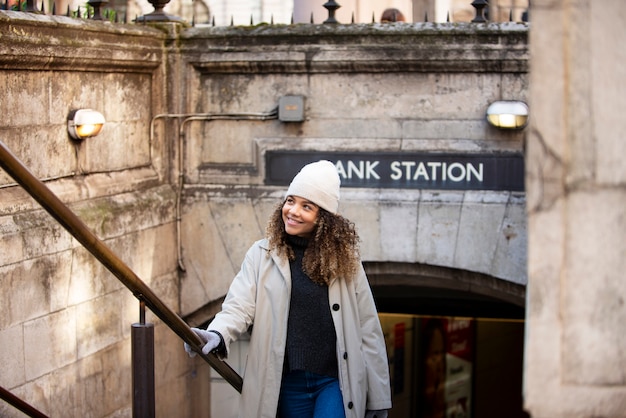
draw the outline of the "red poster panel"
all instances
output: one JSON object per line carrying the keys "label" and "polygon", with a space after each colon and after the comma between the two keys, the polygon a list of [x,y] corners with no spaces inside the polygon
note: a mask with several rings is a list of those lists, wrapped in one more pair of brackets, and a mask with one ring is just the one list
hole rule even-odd
{"label": "red poster panel", "polygon": [[446,403],[446,418],[471,418],[472,373],[473,367],[473,354],[474,347],[473,334],[473,321],[468,319],[449,319],[447,326],[447,346]]}
{"label": "red poster panel", "polygon": [[393,380],[393,393],[397,395],[402,393],[404,391],[405,369],[405,364],[404,360],[405,356],[405,322],[395,323],[394,330],[394,347]]}
{"label": "red poster panel", "polygon": [[471,418],[472,372],[474,350],[473,331],[473,320],[435,317],[422,319],[421,334],[421,381],[420,418]]}

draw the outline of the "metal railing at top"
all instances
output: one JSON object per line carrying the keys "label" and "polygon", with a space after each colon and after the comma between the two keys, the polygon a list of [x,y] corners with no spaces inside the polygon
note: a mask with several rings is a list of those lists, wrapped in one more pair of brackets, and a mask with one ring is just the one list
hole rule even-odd
{"label": "metal railing at top", "polygon": [[[124,6],[120,7],[121,10],[108,7],[108,0],[86,0],[83,4],[78,6],[73,12],[68,5],[65,16],[93,20],[104,20],[116,23],[128,23],[128,17]],[[50,10],[45,9],[46,0],[0,0],[0,10],[11,10],[44,14],[48,13],[53,15],[65,13],[55,9],[56,4],[53,0]],[[142,16],[135,17],[132,21],[136,23],[159,22],[184,22],[183,18],[165,13],[164,8],[171,0],[147,0],[154,7],[154,11]],[[470,4],[475,10],[471,23],[485,23],[489,21],[489,0],[473,0]],[[327,9],[328,17],[322,22],[326,24],[335,24],[339,23],[335,16],[337,10],[342,6],[334,0],[325,1],[323,7]],[[528,22],[528,8],[521,13],[521,21]],[[512,6],[509,10],[509,21],[513,21],[513,12],[516,6]],[[191,25],[196,26],[195,7],[191,19]],[[429,17],[425,14],[423,22],[429,22]],[[250,15],[250,26],[254,25],[253,17]],[[211,26],[215,26],[215,15],[213,17]],[[230,26],[234,26],[232,15],[231,17]],[[273,14],[269,24],[274,24]],[[450,11],[446,21],[450,22]],[[353,14],[351,23],[355,23]],[[313,14],[309,23],[313,23]],[[375,22],[373,14],[371,23]],[[293,15],[290,23],[293,23]]]}
{"label": "metal railing at top", "polygon": [[[201,350],[203,344],[201,340],[181,318],[167,306],[129,267],[74,214],[45,184],[35,177],[21,161],[0,140],[0,166],[20,185],[58,222],[133,293],[140,302],[140,319],[143,324],[144,305],[148,308],[185,342],[187,343],[206,361],[231,385],[241,393],[243,380],[240,375],[226,363],[220,360],[213,354],[205,355]],[[145,397],[145,394],[134,392],[134,396]],[[133,399],[134,404],[137,398]]]}
{"label": "metal railing at top", "polygon": [[0,10],[8,10],[40,14],[45,14],[58,15],[63,14],[68,17],[95,20],[104,20],[117,23],[127,23],[127,16],[111,8],[106,8],[107,0],[86,0],[84,4],[80,5],[74,10],[68,5],[66,11],[56,10],[56,2],[52,1],[52,6],[46,11],[46,0],[41,0],[41,5],[38,4],[38,0],[3,0],[0,4]]}

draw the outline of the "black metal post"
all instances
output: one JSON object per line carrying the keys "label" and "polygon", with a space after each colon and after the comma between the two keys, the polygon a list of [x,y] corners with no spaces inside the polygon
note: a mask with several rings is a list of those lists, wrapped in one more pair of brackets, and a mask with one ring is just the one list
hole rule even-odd
{"label": "black metal post", "polygon": [[[34,0],[27,0],[26,3],[26,7],[24,11],[27,12],[33,13],[37,13],[40,11],[38,11]],[[18,1],[18,10],[21,10],[21,1]]]}
{"label": "black metal post", "polygon": [[155,10],[152,12],[142,16],[136,18],[135,21],[138,23],[155,22],[184,22],[182,18],[165,13],[163,9],[171,0],[148,0],[149,3],[152,4]]}
{"label": "black metal post", "polygon": [[335,13],[337,9],[341,7],[338,3],[333,0],[329,0],[322,6],[327,9],[329,14],[328,18],[323,22],[326,24],[334,24],[338,23],[337,19],[335,17]]}
{"label": "black metal post", "polygon": [[470,22],[475,23],[483,23],[488,21],[485,16],[485,9],[488,8],[488,1],[486,0],[475,0],[470,4],[476,9],[476,13],[474,19]]}
{"label": "black metal post", "polygon": [[133,418],[155,418],[155,390],[154,367],[154,328],[152,323],[145,324],[145,303],[140,300],[140,322],[132,324],[131,330],[132,348],[132,375],[133,397]]}
{"label": "black metal post", "polygon": [[101,8],[105,7],[108,3],[108,0],[87,0],[87,4],[93,7],[94,11],[94,13],[92,17],[92,20],[104,20],[101,12]]}

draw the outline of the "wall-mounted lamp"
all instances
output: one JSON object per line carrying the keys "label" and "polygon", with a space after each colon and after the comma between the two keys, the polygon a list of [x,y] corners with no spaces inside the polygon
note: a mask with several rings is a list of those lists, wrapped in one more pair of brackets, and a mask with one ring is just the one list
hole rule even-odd
{"label": "wall-mounted lamp", "polygon": [[99,134],[105,122],[104,116],[99,112],[89,109],[72,110],[68,116],[68,132],[71,138],[78,140],[82,140],[86,138],[95,136]]}
{"label": "wall-mounted lamp", "polygon": [[489,105],[486,116],[489,123],[495,127],[506,129],[520,129],[526,126],[529,115],[529,111],[528,107],[525,103],[518,101],[496,101]]}

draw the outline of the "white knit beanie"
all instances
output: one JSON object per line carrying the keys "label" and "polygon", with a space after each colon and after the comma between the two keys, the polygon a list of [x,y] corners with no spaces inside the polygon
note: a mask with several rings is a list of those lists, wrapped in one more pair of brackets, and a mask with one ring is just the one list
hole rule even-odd
{"label": "white knit beanie", "polygon": [[340,193],[340,179],[336,167],[332,162],[325,160],[321,160],[304,166],[292,181],[286,193],[286,196],[292,195],[306,199],[318,205],[331,213],[336,214],[338,209]]}

